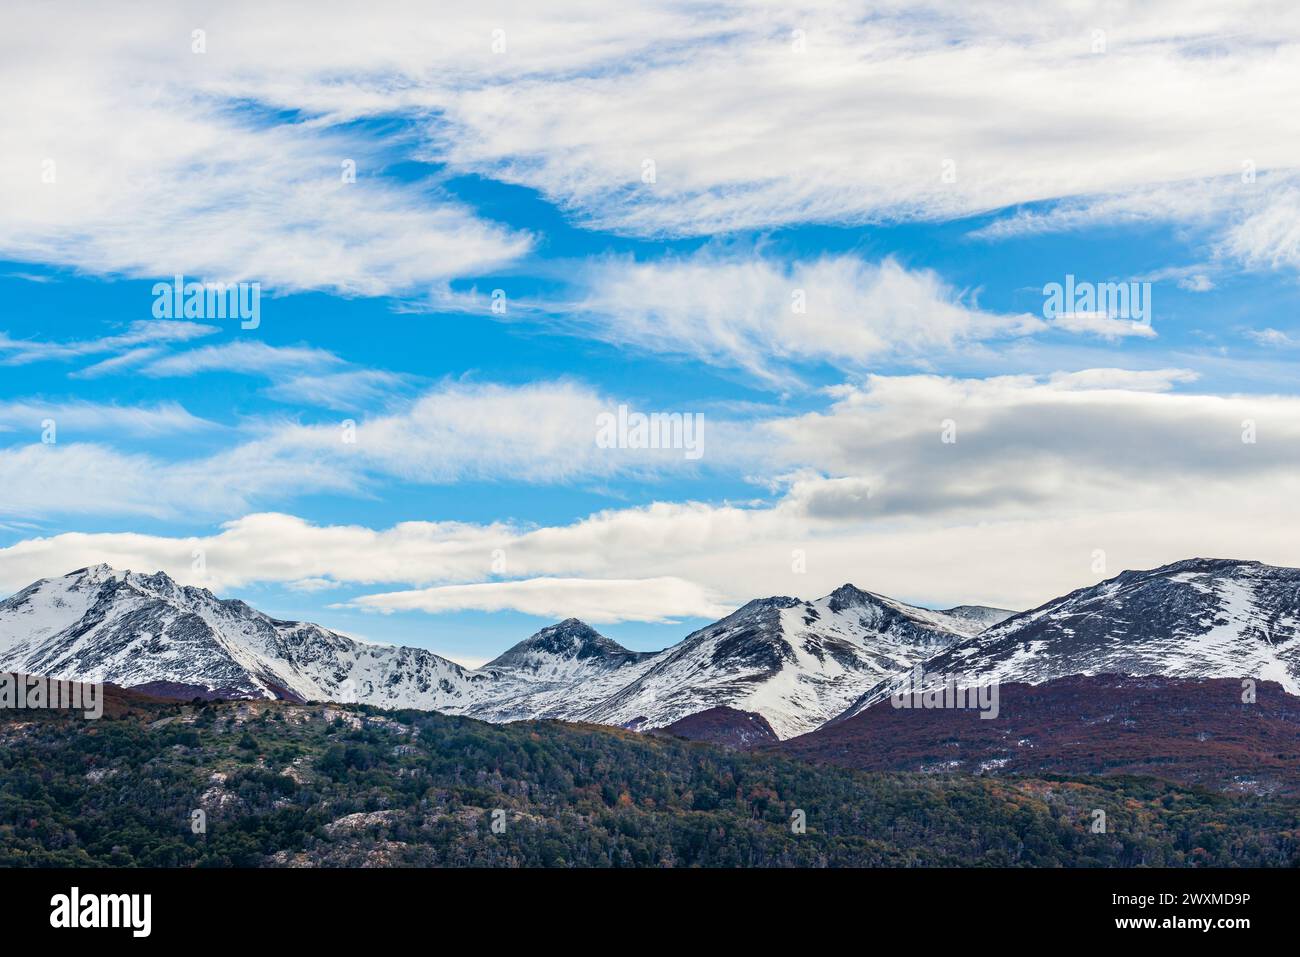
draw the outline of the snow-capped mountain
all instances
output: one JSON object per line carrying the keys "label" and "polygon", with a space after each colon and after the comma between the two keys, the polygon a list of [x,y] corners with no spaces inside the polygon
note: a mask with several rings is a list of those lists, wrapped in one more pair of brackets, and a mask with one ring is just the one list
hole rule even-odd
{"label": "snow-capped mountain", "polygon": [[478,670],[468,669],[423,649],[366,643],[312,624],[274,619],[237,600],[221,600],[205,589],[179,585],[164,574],[122,573],[100,565],[36,583],[0,603],[0,669],[161,690],[180,696],[285,697],[431,709],[496,721],[536,718],[583,720],[640,728],[659,728],[716,707],[758,713],[782,739],[852,716],[884,697],[917,662],[930,677],[969,676],[1035,685],[1070,675],[1150,675],[1191,679],[1252,677],[1278,682],[1287,693],[1300,694],[1300,571],[1244,561],[1191,559],[1148,571],[1129,571],[1020,614],[973,605],[933,612],[846,585],[813,602],[783,596],[756,600],[657,654],[630,652],[574,618],[544,629]]}
{"label": "snow-capped mountain", "polygon": [[[1277,567],[1251,561],[1193,558],[1151,570],[1125,571],[1112,579],[1078,590],[1006,620],[924,662],[925,676],[940,679],[948,675],[1038,684],[1069,675],[1153,675],[1174,678],[1255,678],[1278,682],[1289,694],[1300,694],[1300,569]],[[867,692],[836,720],[846,718],[885,698],[903,676],[895,676]]]}
{"label": "snow-capped mountain", "polygon": [[660,653],[632,653],[574,618],[544,629],[478,670],[468,669],[423,649],[371,644],[314,625],[273,619],[238,600],[220,600],[206,589],[179,585],[163,573],[144,575],[100,565],[36,583],[0,603],[0,669],[149,689],[179,696],[284,697],[430,709],[496,721],[541,718],[580,720],[653,728],[717,706],[760,712],[782,738],[813,729],[880,680],[1011,614],[1005,611],[968,606],[937,612],[911,606],[846,585],[814,603],[786,597],[757,600]]}
{"label": "snow-capped mountain", "polygon": [[157,684],[213,692],[228,697],[288,697],[462,712],[494,679],[490,673],[473,672],[426,650],[365,643],[311,624],[274,619],[237,600],[220,600],[206,589],[178,585],[164,573],[145,575],[99,565],[37,582],[0,603],[0,669],[87,681],[104,681],[128,687]]}
{"label": "snow-capped mountain", "polygon": [[636,727],[660,727],[709,708],[721,706],[760,713],[782,739],[812,730],[842,711],[866,689],[887,676],[904,669],[1012,614],[1008,611],[967,607],[934,612],[845,585],[813,603],[785,596],[752,601],[720,621],[699,630],[653,658],[638,678],[580,716],[590,721]]}
{"label": "snow-capped mountain", "polygon": [[576,718],[644,673],[655,653],[633,653],[577,619],[570,618],[540,631],[507,651],[483,667],[482,671],[493,676],[493,692],[472,708],[472,715],[486,720],[501,721],[529,718]]}
{"label": "snow-capped mountain", "polygon": [[194,694],[239,698],[280,697],[429,709],[499,721],[546,717],[573,718],[638,676],[651,655],[631,652],[573,618],[542,630],[479,670],[471,670],[423,649],[366,643],[313,624],[276,620],[237,600],[221,600],[205,589],[179,585],[163,573],[144,575],[100,565],[36,583],[0,603],[0,669],[146,688],[175,696]]}

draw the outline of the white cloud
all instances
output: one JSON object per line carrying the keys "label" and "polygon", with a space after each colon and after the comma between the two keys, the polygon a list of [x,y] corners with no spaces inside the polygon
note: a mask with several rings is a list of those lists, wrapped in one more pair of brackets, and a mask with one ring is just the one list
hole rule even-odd
{"label": "white cloud", "polygon": [[1264,184],[1245,186],[1235,175],[1147,184],[1111,193],[1066,198],[1043,209],[1021,210],[998,218],[969,234],[974,238],[995,240],[1062,232],[1075,232],[1102,226],[1140,226],[1158,222],[1174,222],[1208,224],[1228,217],[1233,210],[1259,200],[1265,189]]}
{"label": "white cloud", "polygon": [[236,340],[221,344],[188,350],[149,361],[139,370],[142,374],[154,377],[168,377],[189,376],[207,372],[232,372],[250,374],[268,374],[286,371],[317,369],[340,364],[342,359],[325,350],[302,346],[273,346],[259,340]]}
{"label": "white cloud", "polygon": [[207,336],[219,331],[218,327],[194,322],[170,320],[139,320],[131,323],[126,332],[89,340],[58,342],[46,340],[14,339],[0,332],[0,365],[19,365],[45,361],[70,361],[80,358],[108,353],[128,354],[143,349],[153,350],[164,344],[182,343]]}
{"label": "white cloud", "polygon": [[581,281],[586,290],[582,300],[565,311],[578,316],[585,330],[598,337],[658,353],[681,354],[705,361],[733,365],[770,380],[789,378],[781,364],[815,361],[857,366],[886,356],[934,357],[969,341],[1028,334],[1045,327],[1042,321],[1028,315],[1001,315],[982,311],[929,270],[907,270],[890,258],[876,265],[848,255],[785,264],[763,257],[705,251],[685,258],[638,262],[628,259],[608,259],[588,267]]}
{"label": "white cloud", "polygon": [[[731,423],[709,417],[698,459],[688,458],[685,449],[602,448],[597,442],[597,416],[615,411],[620,403],[576,382],[558,381],[513,386],[451,382],[429,389],[389,412],[321,424],[275,421],[245,423],[243,431],[253,437],[209,456],[165,459],[157,455],[119,451],[107,445],[108,413],[97,407],[68,407],[71,413],[96,432],[94,445],[75,441],[56,445],[0,449],[0,487],[7,489],[0,513],[20,515],[91,514],[205,518],[251,510],[255,503],[280,502],[313,493],[373,494],[394,482],[435,485],[475,481],[557,484],[599,481],[625,475],[650,479],[665,474],[694,474],[705,468],[741,469],[761,461],[762,448]],[[159,434],[164,426],[179,432],[193,426],[176,407],[160,406],[149,416],[136,409],[116,413],[139,434]],[[15,406],[15,422],[41,409]]]}
{"label": "white cloud", "polygon": [[[709,422],[700,462],[688,458],[684,449],[603,448],[597,444],[597,417],[615,411],[619,403],[577,382],[555,381],[512,386],[450,382],[428,391],[399,411],[358,420],[352,441],[345,441],[339,425],[284,426],[243,449],[241,457],[326,462],[341,468],[408,481],[437,484],[471,480],[561,483],[625,475],[652,475],[662,470],[691,470],[718,460],[731,467],[750,460],[724,422]],[[694,412],[688,409],[656,411]]]}
{"label": "white cloud", "polygon": [[[0,514],[29,518],[56,514],[138,516],[176,518],[182,515],[210,515],[240,511],[248,506],[248,475],[216,472],[202,463],[167,463],[142,453],[124,453],[97,443],[69,441],[51,445],[35,444],[0,448],[0,486],[6,490],[0,501]],[[265,475],[255,477],[259,491],[271,487]],[[322,485],[321,479],[313,477],[313,484]]]}
{"label": "white cloud", "polygon": [[289,590],[304,593],[314,593],[326,591],[338,588],[340,583],[327,578],[306,578],[289,582],[285,585]]}
{"label": "white cloud", "polygon": [[[40,89],[41,97],[7,97],[6,124],[12,146],[0,161],[0,252],[12,258],[53,262],[104,273],[155,276],[181,271],[213,280],[258,279],[282,289],[323,288],[349,294],[408,293],[450,277],[480,274],[528,252],[532,237],[485,221],[429,184],[399,184],[381,175],[387,162],[416,153],[454,173],[475,172],[536,188],[583,222],[640,235],[694,234],[797,223],[949,218],[1043,200],[1120,197],[1161,190],[1171,211],[1198,204],[1203,185],[1239,178],[1247,161],[1263,176],[1300,166],[1300,132],[1277,122],[1275,104],[1299,98],[1300,13],[1270,4],[1153,3],[1113,9],[1010,3],[995,9],[948,2],[878,5],[869,17],[840,4],[808,2],[785,8],[738,0],[708,6],[628,3],[612,18],[601,4],[572,0],[543,8],[519,2],[429,16],[420,4],[336,5],[305,23],[299,12],[248,2],[208,8],[158,4],[127,28],[109,11],[87,7],[59,14],[40,4],[9,4],[0,34],[0,83],[12,91]],[[1282,217],[1242,225],[1231,244],[1242,257],[1289,263],[1295,245]],[[399,123],[365,137],[351,121],[393,117],[415,120],[417,133]],[[205,22],[207,52],[191,53],[190,31]],[[357,160],[357,183],[340,182],[341,163]],[[56,183],[40,182],[45,160],[56,163]],[[504,30],[505,50],[493,53],[493,30]],[[654,182],[642,181],[647,159],[655,162]]]}
{"label": "white cloud", "polygon": [[[169,352],[155,345],[132,348],[70,374],[74,378],[95,378],[127,372],[155,378],[189,377],[215,371],[267,377],[275,380],[264,394],[280,402],[351,411],[388,404],[410,388],[413,378],[384,370],[352,367],[330,351],[308,346],[274,346],[257,339],[238,339],[215,345]],[[151,325],[187,327],[192,323],[139,323],[146,329]],[[131,344],[118,338],[112,348]],[[53,344],[39,344],[46,348],[72,348]],[[103,352],[105,340],[100,340],[95,347]],[[216,327],[201,327],[213,331]]]}
{"label": "white cloud", "polygon": [[45,419],[52,420],[57,431],[55,437],[74,438],[80,433],[119,434],[139,436],[156,436],[194,431],[213,427],[214,423],[195,417],[176,402],[162,403],[152,407],[110,405],[79,401],[54,403],[26,400],[0,402],[0,431],[29,431],[34,440],[40,437]]}
{"label": "white cloud", "polygon": [[[529,251],[531,236],[482,220],[431,183],[397,183],[381,175],[388,158],[363,133],[305,119],[276,118],[264,103],[287,76],[260,75],[251,90],[222,92],[227,83],[247,74],[244,54],[265,40],[273,50],[266,61],[292,67],[291,47],[303,51],[320,78],[348,67],[334,58],[367,31],[328,44],[305,43],[300,15],[256,10],[254,5],[224,13],[157,4],[126,28],[104,12],[85,7],[61,12],[22,3],[7,5],[0,23],[0,87],[5,90],[7,147],[0,159],[0,256],[61,265],[101,274],[156,277],[181,273],[211,281],[255,280],[277,290],[324,289],[348,295],[381,295],[414,290],[427,283],[494,268]],[[353,67],[382,74],[388,56],[378,43]],[[205,22],[211,46],[202,55],[191,52],[191,30]],[[356,183],[343,182],[343,163],[356,162]],[[344,32],[362,16],[339,9]],[[311,18],[317,27],[335,20],[335,13]]]}
{"label": "white cloud", "polygon": [[70,378],[90,379],[108,375],[114,375],[126,370],[134,368],[164,354],[164,350],[157,347],[141,347],[128,350],[118,355],[97,362],[69,374]]}
{"label": "white cloud", "polygon": [[[1033,520],[1045,511],[1060,515],[1164,505],[1170,497],[1216,488],[1233,499],[1245,488],[1272,501],[1277,498],[1276,484],[1296,465],[1300,447],[1300,398],[1270,396],[1210,396],[1168,390],[1193,378],[1186,370],[1091,370],[1050,377],[1008,376],[985,379],[956,379],[937,376],[869,377],[863,388],[843,387],[830,410],[769,422],[787,461],[832,477],[853,476],[871,481],[871,506],[843,517],[885,520],[904,516],[948,521]],[[1247,421],[1254,423],[1257,442],[1242,442]]]}
{"label": "white cloud", "polygon": [[1225,253],[1255,268],[1285,268],[1293,270],[1300,268],[1300,187],[1288,185],[1268,191],[1266,203],[1260,203],[1247,215],[1229,229],[1223,243]]}
{"label": "white cloud", "polygon": [[[516,584],[530,579],[681,580],[720,606],[767,594],[822,595],[846,580],[905,599],[942,604],[975,600],[1025,608],[1102,576],[1090,572],[1095,550],[1103,550],[1110,573],[1196,555],[1246,557],[1300,566],[1300,546],[1287,523],[1278,521],[1300,493],[1300,398],[1271,396],[1208,396],[1188,392],[1190,372],[1170,370],[1086,370],[1045,377],[1021,376],[966,381],[935,376],[873,377],[861,388],[842,387],[826,412],[771,420],[763,429],[771,469],[785,468],[781,494],[767,504],[668,502],[602,511],[566,525],[536,527],[504,523],[408,522],[384,529],[317,525],[289,515],[252,514],[197,540],[133,534],[66,534],[28,540],[0,550],[0,586],[12,587],[98,561],[147,570],[160,568],[194,584],[191,548],[205,548],[208,584],[218,591],[255,582],[327,582],[434,590],[410,600],[413,607],[497,607],[560,615],[564,595],[591,614],[615,611],[599,594]],[[40,478],[85,484],[60,467]],[[683,603],[659,609],[663,617],[692,614]],[[956,443],[943,443],[945,418],[954,423]],[[1249,421],[1255,442],[1242,442]],[[152,488],[169,493],[155,474]],[[459,585],[491,587],[441,591]]]}
{"label": "white cloud", "polygon": [[[950,218],[1046,199],[1127,192],[1154,184],[1183,184],[1241,172],[1243,158],[1256,157],[1260,168],[1296,166],[1300,158],[1300,136],[1279,130],[1270,103],[1297,92],[1296,17],[1248,4],[1216,9],[1164,3],[1124,7],[1122,15],[1094,9],[1031,8],[1017,3],[996,11],[952,4],[882,8],[867,18],[848,8],[812,4],[790,9],[724,4],[713,41],[631,61],[622,69],[529,78],[511,85],[478,84],[451,96],[432,90],[452,128],[434,146],[459,165],[539,188],[592,224],[639,234],[694,234],[808,221],[864,222],[884,218]],[[792,30],[804,34],[806,53],[793,52]],[[655,162],[655,182],[641,181],[644,161]],[[1092,52],[1100,29],[1105,52]]]}
{"label": "white cloud", "polygon": [[1211,276],[1219,267],[1210,263],[1192,265],[1167,267],[1133,278],[1138,282],[1157,282],[1173,280],[1179,288],[1192,292],[1206,292],[1215,288],[1215,283]]}
{"label": "white cloud", "polygon": [[1076,312],[1062,314],[1052,320],[1052,326],[1067,332],[1094,335],[1107,340],[1114,340],[1128,337],[1151,338],[1157,336],[1151,325],[1147,322],[1117,318],[1103,313]]}
{"label": "white cloud", "polygon": [[1119,193],[1065,200],[1044,210],[1019,211],[971,232],[972,237],[995,240],[1100,227],[1169,222],[1184,227],[1185,239],[1201,242],[1211,259],[1202,265],[1162,269],[1141,278],[1153,281],[1172,278],[1181,289],[1204,293],[1216,287],[1211,275],[1233,264],[1249,269],[1300,269],[1300,189],[1295,162],[1246,182],[1239,176],[1145,186]]}
{"label": "white cloud", "polygon": [[434,614],[467,610],[489,612],[512,610],[545,618],[577,617],[595,625],[631,621],[667,623],[681,617],[719,617],[734,610],[710,597],[707,591],[696,584],[671,577],[632,580],[606,579],[545,578],[446,586],[414,591],[390,592],[364,596],[351,605],[385,613],[400,611],[421,611]]}
{"label": "white cloud", "polygon": [[1272,328],[1266,328],[1259,330],[1246,330],[1246,336],[1258,344],[1264,346],[1288,349],[1300,346],[1300,338],[1292,336],[1280,330]]}
{"label": "white cloud", "polygon": [[277,401],[347,411],[383,405],[408,387],[409,377],[379,369],[352,369],[347,371],[297,375],[277,383],[267,390],[266,394]]}

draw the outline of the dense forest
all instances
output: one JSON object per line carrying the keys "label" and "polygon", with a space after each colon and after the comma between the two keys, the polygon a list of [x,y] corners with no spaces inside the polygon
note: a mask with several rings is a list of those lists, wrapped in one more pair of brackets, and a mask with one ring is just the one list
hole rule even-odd
{"label": "dense forest", "polygon": [[98,722],[53,712],[0,712],[0,865],[221,866],[866,866],[973,866],[1295,865],[1300,863],[1300,804],[1292,800],[1226,796],[1143,778],[1080,779],[869,773],[593,726],[540,722],[494,725],[427,712],[273,702],[150,703],[116,707]]}

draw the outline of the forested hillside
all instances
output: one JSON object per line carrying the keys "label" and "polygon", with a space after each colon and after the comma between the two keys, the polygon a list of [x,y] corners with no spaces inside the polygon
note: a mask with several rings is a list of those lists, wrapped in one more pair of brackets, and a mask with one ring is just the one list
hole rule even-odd
{"label": "forested hillside", "polygon": [[[1293,801],[1226,797],[1137,778],[1079,780],[873,773],[807,764],[775,755],[747,754],[672,738],[555,722],[497,725],[425,712],[275,702],[175,703],[135,698],[114,700],[100,722],[49,712],[5,712],[0,718],[0,864],[194,866],[408,865],[545,866],[1289,865],[1300,862],[1300,805]],[[1106,833],[1091,832],[1097,810],[1105,811]]]}

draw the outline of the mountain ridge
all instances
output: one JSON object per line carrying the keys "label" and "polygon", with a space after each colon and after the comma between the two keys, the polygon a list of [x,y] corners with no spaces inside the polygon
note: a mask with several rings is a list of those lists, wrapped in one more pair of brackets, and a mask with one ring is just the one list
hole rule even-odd
{"label": "mountain ridge", "polygon": [[[1195,557],[1144,570],[1127,570],[1094,585],[1082,587],[1011,617],[925,661],[925,673],[937,680],[950,676],[1035,684],[1075,674],[1161,675],[1172,678],[1252,678],[1277,682],[1288,694],[1300,695],[1300,569],[1269,565],[1259,561]],[[901,675],[872,687],[833,721],[845,720],[884,699],[906,676]]]}
{"label": "mountain ridge", "polygon": [[654,658],[642,676],[582,715],[588,720],[637,728],[662,726],[719,705],[762,714],[781,738],[810,731],[842,711],[863,686],[916,663],[978,630],[977,624],[868,592],[847,584],[812,602],[783,595],[751,600],[726,617],[692,633]]}
{"label": "mountain ridge", "polygon": [[1128,570],[1021,612],[962,604],[943,610],[920,608],[846,583],[813,602],[782,594],[753,600],[659,652],[632,652],[574,617],[547,626],[474,670],[422,648],[367,643],[313,624],[272,618],[237,599],[220,599],[206,588],[179,584],[162,572],[147,574],[97,564],[36,582],[0,602],[0,668],[186,694],[322,700],[435,710],[493,721],[552,718],[642,729],[664,727],[715,707],[758,713],[783,740],[844,720],[881,700],[918,664],[933,677],[970,675],[1032,685],[1075,674],[1159,675],[1190,679],[1250,677],[1277,682],[1289,694],[1300,694],[1300,570],[1249,560],[1194,557],[1145,570]]}
{"label": "mountain ridge", "polygon": [[[34,583],[0,603],[0,667],[172,691],[177,695],[322,700],[429,709],[499,721],[542,717],[660,728],[699,710],[742,703],[758,694],[782,736],[813,729],[876,679],[978,630],[981,617],[1004,618],[1006,610],[981,608],[975,617],[919,608],[845,584],[815,603],[784,595],[753,599],[719,621],[658,652],[632,652],[574,617],[546,627],[474,670],[424,649],[367,643],[311,623],[272,618],[238,599],[221,599],[205,588],[178,584],[163,572],[144,574],[98,564]],[[662,698],[640,680],[665,661],[678,662],[702,689],[687,684]],[[718,639],[701,652],[693,638],[703,631]]]}

